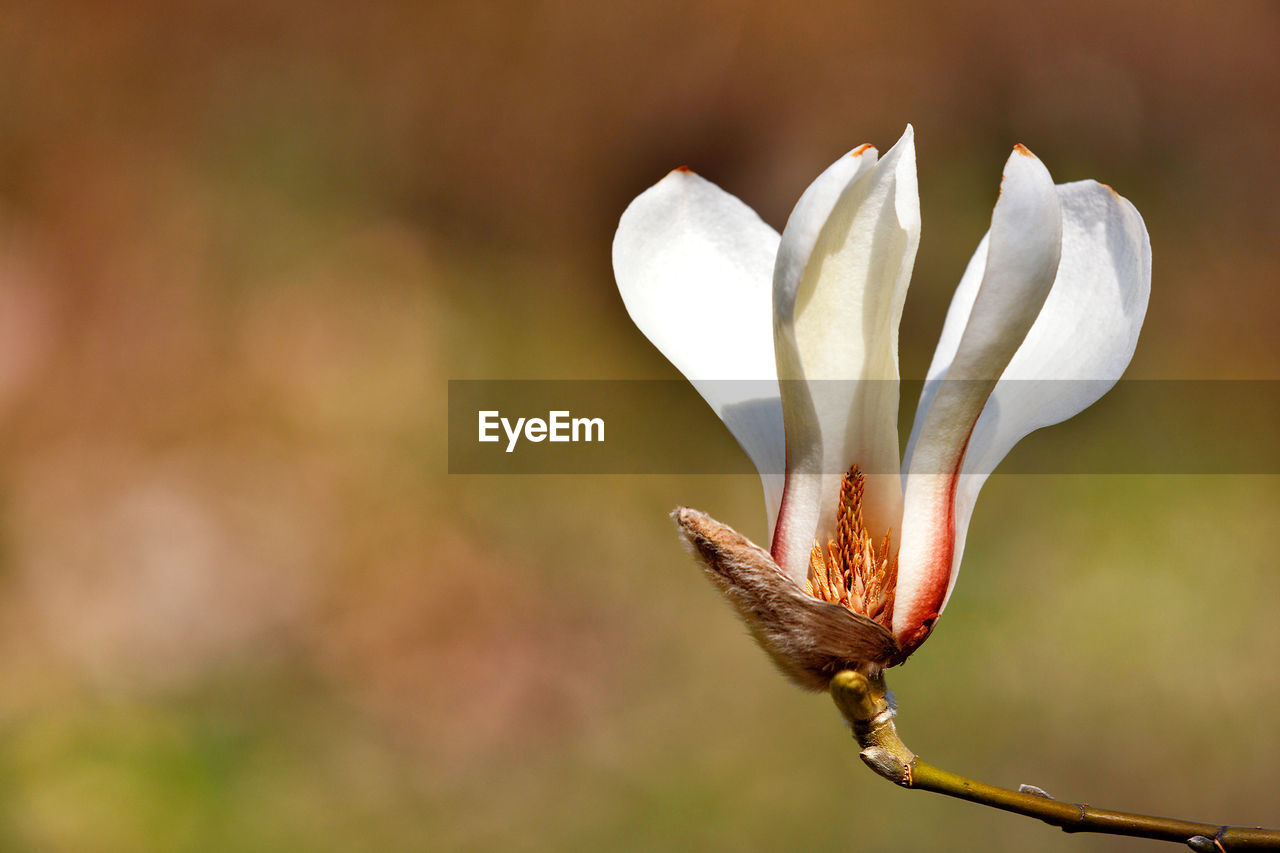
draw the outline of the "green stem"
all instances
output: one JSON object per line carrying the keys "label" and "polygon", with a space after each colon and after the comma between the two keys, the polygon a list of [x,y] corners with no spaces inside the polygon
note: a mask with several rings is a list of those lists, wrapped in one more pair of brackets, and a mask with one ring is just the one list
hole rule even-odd
{"label": "green stem", "polygon": [[831,681],[830,691],[835,702],[851,725],[862,750],[861,759],[880,775],[903,787],[930,791],[1035,818],[1069,832],[1090,832],[1138,837],[1182,843],[1197,851],[1280,850],[1280,831],[1258,828],[1224,826],[1113,811],[1054,800],[1042,792],[1014,791],[967,779],[924,762],[908,749],[897,734],[883,679],[879,674],[872,677],[853,671],[842,671]]}

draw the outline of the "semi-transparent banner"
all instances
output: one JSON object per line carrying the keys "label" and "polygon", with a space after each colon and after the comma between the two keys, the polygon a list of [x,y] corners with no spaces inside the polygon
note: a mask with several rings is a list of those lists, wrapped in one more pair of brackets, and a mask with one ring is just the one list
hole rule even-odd
{"label": "semi-transparent banner", "polygon": [[[785,466],[780,390],[797,412],[885,412],[897,396],[899,447],[906,449],[918,400],[967,397],[984,389],[955,382],[814,382],[782,390],[774,381],[703,381],[699,386],[722,405],[726,420],[760,450],[747,457],[728,429],[688,382],[612,380],[453,380],[449,382],[449,472],[456,474],[750,474],[760,467],[781,473]],[[997,385],[974,432],[988,447],[1031,426],[1052,423],[1083,400],[1102,398],[1075,418],[1025,437],[1003,461],[968,458],[965,473],[1061,474],[1280,474],[1280,380],[1124,380],[1111,387],[1104,381],[1057,380],[1003,381]],[[923,464],[913,460],[911,471],[931,474]],[[838,458],[829,473],[842,473]]]}

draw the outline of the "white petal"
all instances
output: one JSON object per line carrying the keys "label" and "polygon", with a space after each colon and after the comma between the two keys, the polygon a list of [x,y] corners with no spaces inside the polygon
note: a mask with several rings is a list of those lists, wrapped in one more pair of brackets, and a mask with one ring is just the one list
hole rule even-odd
{"label": "white petal", "polygon": [[[898,582],[893,623],[895,636],[904,647],[912,647],[924,639],[943,607],[959,561],[953,559],[957,528],[954,505],[957,483],[973,430],[997,382],[1035,322],[1056,277],[1062,242],[1062,208],[1048,171],[1030,152],[1018,145],[1007,162],[990,229],[959,287],[931,371],[927,394],[923,395],[904,465],[905,496]],[[945,371],[934,372],[940,358],[946,361]],[[977,268],[982,270],[980,285],[974,286]],[[959,334],[952,323],[963,323]]]}
{"label": "white petal", "polygon": [[630,316],[643,333],[686,376],[719,415],[762,474],[771,535],[781,497],[785,445],[773,347],[771,286],[780,236],[741,201],[686,169],[676,170],[635,199],[621,217],[613,246],[613,265],[619,289]]}
{"label": "white petal", "polygon": [[1146,226],[1135,207],[1108,187],[1093,181],[1081,181],[1058,186],[1063,215],[1063,249],[1057,278],[1041,313],[995,389],[973,431],[956,496],[955,511],[956,541],[952,565],[958,568],[974,503],[985,480],[1019,440],[1037,429],[1067,420],[1097,401],[1116,383],[1130,362],[1144,320],[1150,292],[1151,254]]}
{"label": "white petal", "polygon": [[874,150],[863,145],[829,168],[803,195],[784,230],[774,277],[774,332],[787,434],[787,484],[773,550],[776,562],[802,584],[815,539],[833,538],[840,479],[849,466],[857,464],[869,475],[862,508],[868,527],[879,535],[898,524],[901,510],[897,434],[898,374],[897,346],[898,326],[918,242],[920,225],[913,132],[909,126],[900,141],[877,163]]}

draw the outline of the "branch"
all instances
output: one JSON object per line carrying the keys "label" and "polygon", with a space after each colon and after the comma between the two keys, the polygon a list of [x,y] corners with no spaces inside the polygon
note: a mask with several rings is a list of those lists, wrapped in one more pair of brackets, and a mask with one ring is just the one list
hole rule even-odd
{"label": "branch", "polygon": [[1039,819],[1070,833],[1089,832],[1138,837],[1182,843],[1198,853],[1223,853],[1234,850],[1280,850],[1280,831],[1257,828],[1223,826],[1120,812],[1057,801],[1039,789],[1025,785],[1018,791],[996,787],[962,777],[921,761],[898,737],[882,675],[872,678],[847,669],[837,674],[829,686],[834,702],[853,727],[855,738],[862,748],[861,759],[878,774],[903,787],[931,791]]}

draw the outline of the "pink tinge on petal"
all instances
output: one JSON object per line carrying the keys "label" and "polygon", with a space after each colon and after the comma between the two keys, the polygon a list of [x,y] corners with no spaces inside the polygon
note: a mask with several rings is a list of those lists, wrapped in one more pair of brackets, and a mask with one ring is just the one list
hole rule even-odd
{"label": "pink tinge on petal", "polygon": [[785,483],[779,508],[778,517],[773,520],[774,530],[769,550],[772,557],[779,565],[785,565],[784,559],[787,539],[786,533],[787,527],[781,522],[787,512],[789,491]]}
{"label": "pink tinge on petal", "polygon": [[895,606],[893,632],[905,658],[927,639],[941,613],[950,585],[955,544],[955,495],[963,459],[962,453],[953,472],[947,476],[942,492],[944,497],[937,505],[933,525],[933,534],[930,538],[933,548],[923,561],[923,568],[909,598],[903,594],[908,591],[899,587],[897,602]]}
{"label": "pink tinge on petal", "polygon": [[774,560],[797,585],[803,586],[809,563],[809,555],[815,541],[820,503],[821,475],[803,473],[792,466],[792,460],[788,458],[788,468],[770,550]]}

